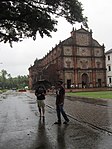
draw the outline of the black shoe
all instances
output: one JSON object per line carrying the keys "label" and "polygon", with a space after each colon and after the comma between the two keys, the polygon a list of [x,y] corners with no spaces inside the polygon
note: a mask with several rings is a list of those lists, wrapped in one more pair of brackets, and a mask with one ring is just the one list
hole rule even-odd
{"label": "black shoe", "polygon": [[53,124],[57,124],[60,125],[62,123],[60,122],[56,122]]}
{"label": "black shoe", "polygon": [[68,124],[69,123],[69,119],[68,121],[63,122],[63,124]]}

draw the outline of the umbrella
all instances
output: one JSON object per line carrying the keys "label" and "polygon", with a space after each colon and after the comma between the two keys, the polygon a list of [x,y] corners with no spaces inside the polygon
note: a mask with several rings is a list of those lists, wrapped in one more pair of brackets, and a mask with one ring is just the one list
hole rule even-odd
{"label": "umbrella", "polygon": [[33,84],[33,88],[34,90],[38,88],[38,86],[42,86],[47,89],[50,88],[51,88],[51,83],[47,80],[43,79],[45,80],[39,80]]}

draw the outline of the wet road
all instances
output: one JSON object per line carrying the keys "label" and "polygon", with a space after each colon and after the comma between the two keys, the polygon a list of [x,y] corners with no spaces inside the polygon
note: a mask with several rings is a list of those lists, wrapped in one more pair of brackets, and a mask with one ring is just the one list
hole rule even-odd
{"label": "wet road", "polygon": [[[70,116],[76,120],[82,123],[86,123],[88,125],[92,127],[95,127],[101,130],[112,134],[112,99],[94,99],[85,99],[87,98],[80,99],[76,98],[76,99],[72,97],[66,97],[65,102],[65,108]],[[51,96],[50,99],[48,96],[47,103],[49,104],[53,107],[55,107],[55,97]]]}
{"label": "wet road", "polygon": [[[80,101],[75,102],[75,110],[74,108],[73,110],[74,106],[73,101],[70,101],[66,100],[65,107],[65,108],[67,112],[70,116],[70,123],[71,124],[67,125],[62,124],[61,126],[53,125],[56,120],[56,113],[54,108],[53,110],[54,104],[55,106],[55,101],[53,96],[47,96],[46,103],[46,104],[50,106],[46,106],[46,114],[45,119],[42,118],[40,119],[38,111],[36,105],[36,100],[34,96],[28,93],[22,93],[10,92],[10,90],[7,94],[1,95],[0,100],[0,149],[55,149],[112,149],[112,134],[107,131],[103,131],[98,127],[93,127],[87,123],[83,123],[87,118],[84,117],[85,114],[81,114],[80,109],[82,111],[82,106],[83,108],[86,106],[88,110],[89,108],[88,103],[83,103]],[[97,106],[94,107],[88,112],[88,119],[91,114],[91,110]],[[98,111],[97,108],[93,111]],[[80,105],[77,108],[76,107],[76,105]],[[93,120],[89,120],[90,123]],[[80,110],[78,111],[76,113],[76,110]],[[90,109],[93,106],[91,105]],[[95,112],[93,112],[94,116]],[[80,117],[77,116],[80,115]]]}

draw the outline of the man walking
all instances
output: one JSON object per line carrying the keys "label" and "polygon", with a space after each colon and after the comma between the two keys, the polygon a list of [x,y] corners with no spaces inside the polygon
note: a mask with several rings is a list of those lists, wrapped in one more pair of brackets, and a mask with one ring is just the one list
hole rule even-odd
{"label": "man walking", "polygon": [[37,102],[38,108],[40,115],[41,118],[42,113],[44,118],[45,110],[45,104],[44,100],[45,100],[46,91],[44,87],[43,86],[40,86],[35,90],[35,94],[37,98]]}
{"label": "man walking", "polygon": [[56,109],[58,121],[53,124],[61,124],[61,113],[65,121],[63,124],[68,124],[69,120],[63,108],[64,104],[65,90],[63,86],[63,82],[62,81],[58,81],[58,85],[57,83],[58,86],[56,92]]}

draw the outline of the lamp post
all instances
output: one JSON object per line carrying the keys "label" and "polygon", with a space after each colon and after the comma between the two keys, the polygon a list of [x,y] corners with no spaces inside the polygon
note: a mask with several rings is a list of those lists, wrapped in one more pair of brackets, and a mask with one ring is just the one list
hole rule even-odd
{"label": "lamp post", "polygon": [[[2,84],[0,79],[0,81],[0,90],[2,88],[1,86]],[[3,64],[1,61],[0,64]],[[1,72],[0,71],[0,73],[1,73]]]}
{"label": "lamp post", "polygon": [[1,61],[0,64],[3,64]]}

